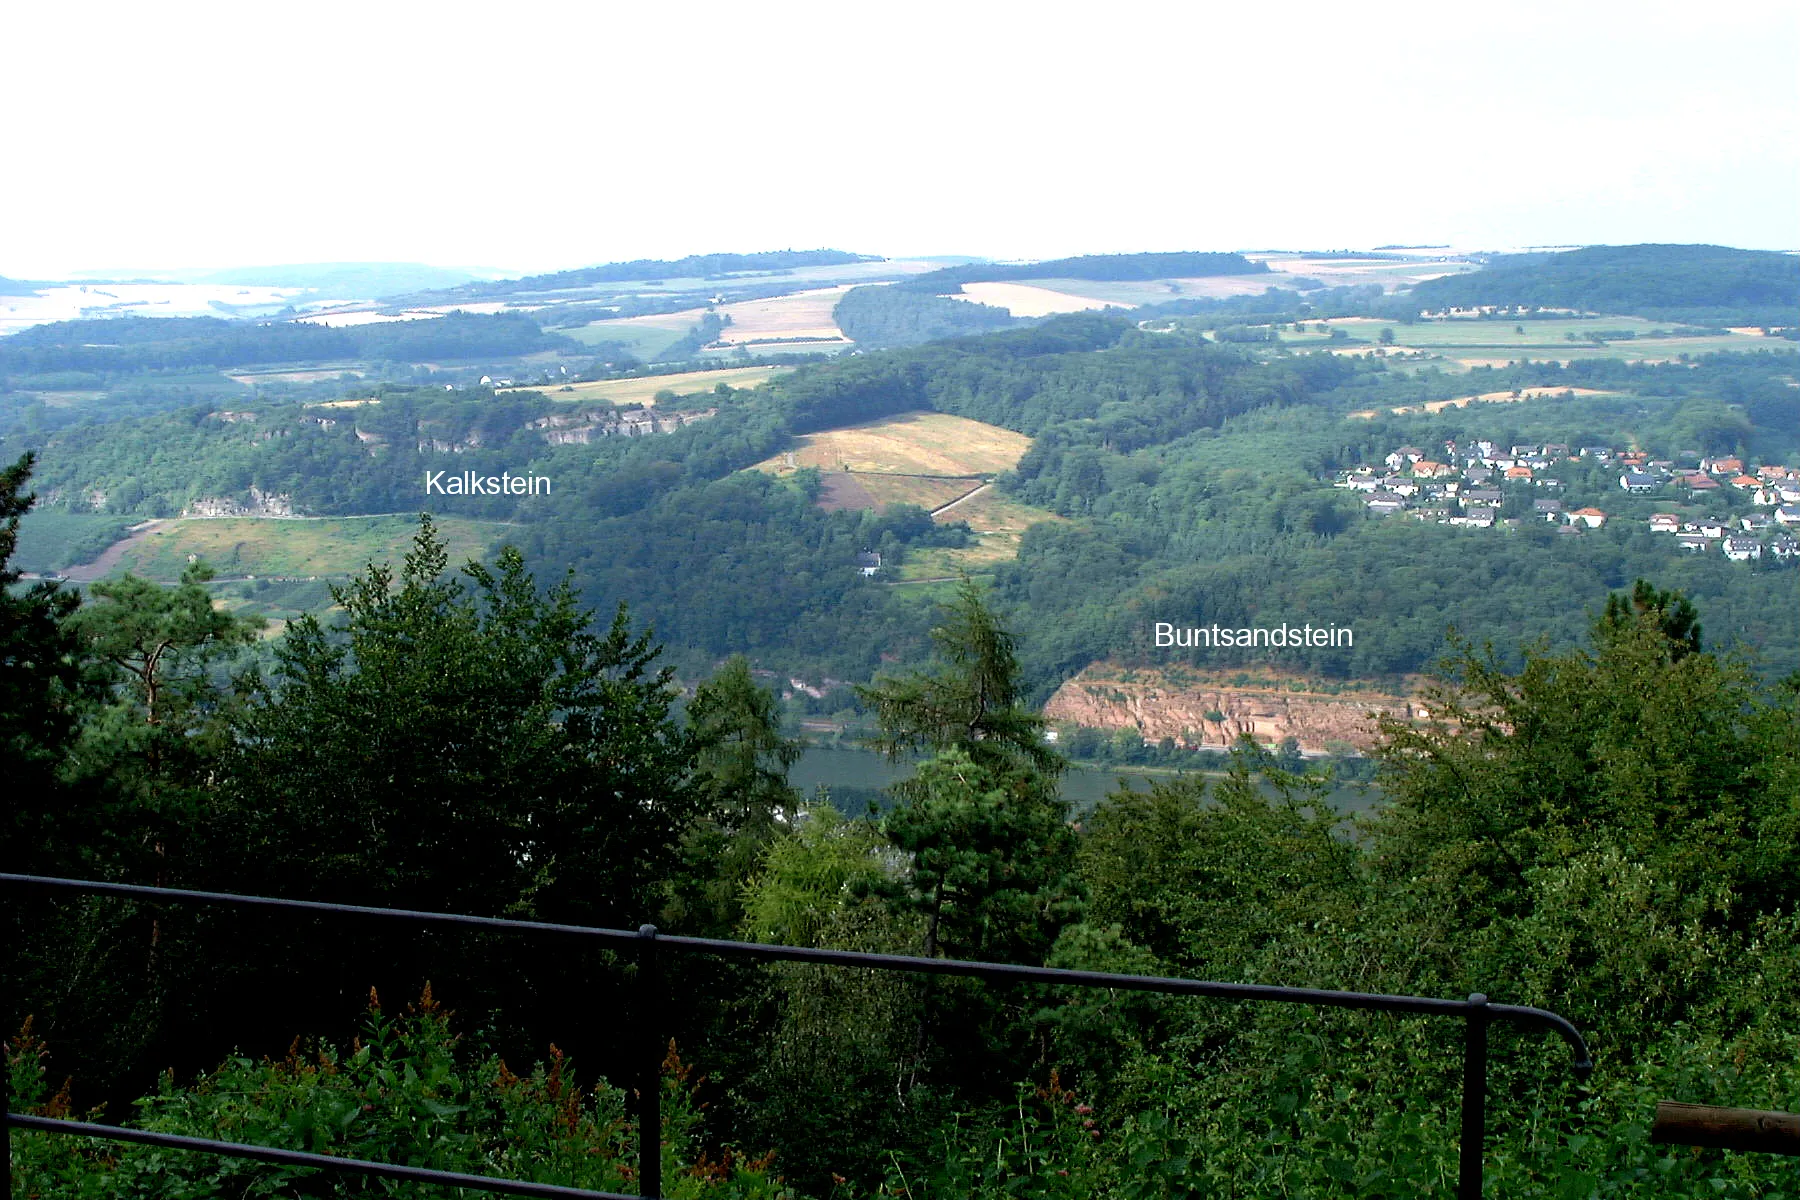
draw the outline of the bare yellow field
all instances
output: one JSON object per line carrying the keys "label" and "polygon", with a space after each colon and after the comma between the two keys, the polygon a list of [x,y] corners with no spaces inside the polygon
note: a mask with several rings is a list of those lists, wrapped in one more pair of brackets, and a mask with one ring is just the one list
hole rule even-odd
{"label": "bare yellow field", "polygon": [[745,301],[721,306],[717,311],[731,319],[720,335],[723,342],[738,344],[766,338],[808,338],[832,340],[844,337],[833,319],[833,310],[851,286],[844,286],[811,290],[764,300]]}
{"label": "bare yellow field", "polygon": [[568,389],[548,387],[502,389],[498,394],[534,390],[560,401],[587,401],[604,400],[617,405],[635,404],[653,407],[655,394],[667,390],[683,396],[710,391],[721,382],[735,388],[749,388],[791,371],[791,367],[769,366],[750,366],[564,385]]}
{"label": "bare yellow field", "polygon": [[722,331],[720,340],[731,345],[772,338],[807,338],[837,342],[844,337],[832,318],[833,309],[851,285],[835,287],[802,291],[779,297],[726,304],[711,310],[701,307],[670,313],[606,320],[590,324],[587,329],[601,331],[616,327],[633,327],[685,332],[711,311],[731,319]]}
{"label": "bare yellow field", "polygon": [[1035,317],[1064,313],[1101,309],[1111,306],[1109,301],[1027,284],[1004,282],[974,282],[963,285],[961,294],[955,298],[1007,309],[1014,317]]}
{"label": "bare yellow field", "polygon": [[1030,447],[1032,439],[1022,434],[952,415],[930,412],[913,412],[857,426],[805,435],[791,448],[757,464],[756,469],[782,474],[803,467],[864,473],[961,477],[993,474],[1013,467]]}
{"label": "bare yellow field", "polygon": [[922,478],[913,476],[869,473],[855,475],[856,480],[879,507],[902,503],[916,505],[929,511],[934,511],[972,493],[982,486],[982,480],[976,477],[948,478]]}

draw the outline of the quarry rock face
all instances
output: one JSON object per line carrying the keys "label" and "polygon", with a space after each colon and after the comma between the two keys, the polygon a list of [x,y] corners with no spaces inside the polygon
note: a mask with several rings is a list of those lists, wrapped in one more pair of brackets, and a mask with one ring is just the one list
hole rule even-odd
{"label": "quarry rock face", "polygon": [[249,502],[229,497],[206,497],[197,499],[185,505],[181,513],[182,517],[225,518],[255,517],[260,518],[292,518],[298,515],[294,510],[291,495],[267,493],[253,486],[249,490]]}
{"label": "quarry rock face", "polygon": [[664,412],[652,409],[610,408],[576,413],[557,413],[531,421],[527,427],[540,431],[546,442],[551,445],[588,444],[598,438],[643,436],[672,432],[684,425],[715,415],[716,409]]}
{"label": "quarry rock face", "polygon": [[1256,681],[1247,686],[1227,684],[1217,678],[1174,680],[1155,670],[1123,668],[1115,664],[1093,664],[1061,686],[1043,710],[1047,721],[1107,730],[1136,727],[1150,743],[1168,738],[1185,747],[1227,747],[1245,732],[1264,744],[1277,744],[1292,735],[1304,750],[1323,751],[1346,744],[1365,751],[1376,744],[1378,716],[1417,722],[1430,717],[1419,697],[1362,688],[1336,693],[1298,689],[1280,680]]}

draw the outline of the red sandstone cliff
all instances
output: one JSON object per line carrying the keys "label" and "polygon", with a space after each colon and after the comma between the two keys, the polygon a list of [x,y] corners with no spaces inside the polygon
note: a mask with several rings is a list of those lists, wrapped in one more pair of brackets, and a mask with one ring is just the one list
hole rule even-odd
{"label": "red sandstone cliff", "polygon": [[[1417,696],[1402,693],[1403,688],[1348,690],[1336,693],[1304,689],[1294,681],[1271,678],[1242,687],[1222,683],[1225,673],[1209,678],[1190,671],[1177,678],[1151,669],[1128,669],[1112,663],[1095,663],[1061,686],[1043,710],[1048,721],[1103,729],[1138,728],[1150,742],[1169,737],[1184,745],[1226,746],[1245,731],[1271,745],[1293,735],[1304,750],[1326,750],[1328,743],[1345,743],[1365,750],[1376,741],[1375,714],[1420,721],[1428,715]],[[1208,713],[1218,713],[1223,720],[1207,720]]]}

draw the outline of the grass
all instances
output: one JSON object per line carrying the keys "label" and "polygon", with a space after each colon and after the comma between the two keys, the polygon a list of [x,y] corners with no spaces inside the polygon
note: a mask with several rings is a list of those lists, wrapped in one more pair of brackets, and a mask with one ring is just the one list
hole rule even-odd
{"label": "grass", "polygon": [[803,436],[788,450],[762,461],[753,468],[783,475],[796,467],[813,467],[826,471],[959,477],[990,475],[1014,467],[1030,446],[1031,439],[1022,434],[967,419],[934,412],[912,412],[875,422]]}
{"label": "grass", "polygon": [[[1307,322],[1307,333],[1280,332],[1282,343],[1305,347],[1332,346],[1329,335],[1316,332],[1320,324],[1343,329],[1352,337],[1374,345],[1384,327],[1394,331],[1393,351],[1414,350],[1440,354],[1458,366],[1502,365],[1523,358],[1570,361],[1606,358],[1633,362],[1678,360],[1681,355],[1785,349],[1793,344],[1752,334],[1723,334],[1688,337],[1650,337],[1652,333],[1676,328],[1677,322],[1654,322],[1638,317],[1606,316],[1527,320],[1447,319],[1404,324],[1370,318],[1338,318],[1325,322]],[[1588,340],[1594,333],[1609,330],[1630,331],[1636,336],[1599,345]],[[1365,352],[1369,346],[1355,346],[1353,352]]]}
{"label": "grass", "polygon": [[755,345],[734,345],[704,349],[697,357],[703,360],[740,360],[747,355],[752,358],[764,358],[786,355],[840,354],[855,347],[855,343],[847,340],[813,340],[801,342],[786,342]]}
{"label": "grass", "polygon": [[1024,530],[1039,522],[1063,520],[1052,513],[1023,504],[990,488],[936,518],[943,524],[967,522],[975,536],[974,545],[959,548],[931,547],[908,551],[905,562],[892,573],[891,582],[914,583],[952,578],[961,573],[976,575],[990,572],[995,565],[1015,559]]}
{"label": "grass", "polygon": [[[163,582],[177,579],[193,554],[207,561],[221,577],[254,577],[258,579],[301,580],[348,577],[361,571],[369,561],[399,563],[410,545],[418,524],[413,517],[386,516],[366,518],[303,520],[229,519],[180,519],[165,521],[133,537],[120,556],[116,568]],[[435,518],[452,563],[485,558],[510,527],[503,523],[441,516]]]}
{"label": "grass", "polygon": [[545,387],[504,389],[499,393],[533,390],[541,392],[553,400],[575,402],[602,400],[618,405],[653,405],[656,394],[666,390],[683,396],[710,391],[721,382],[735,388],[750,388],[794,369],[789,367],[765,366],[750,366],[675,374],[570,384],[560,388]]}
{"label": "grass", "polygon": [[983,481],[978,477],[944,478],[922,478],[910,476],[874,474],[859,474],[856,479],[880,507],[902,503],[917,505],[930,512],[974,491]]}
{"label": "grass", "polygon": [[638,324],[605,321],[557,331],[587,346],[597,346],[609,343],[622,344],[632,356],[645,361],[653,359],[684,336],[685,329],[664,329]]}
{"label": "grass", "polygon": [[1041,522],[1063,520],[1051,512],[1024,504],[991,487],[936,518],[942,523],[967,522],[976,537],[976,546],[951,552],[960,556],[958,564],[972,572],[1016,557],[1020,541],[1026,529]]}

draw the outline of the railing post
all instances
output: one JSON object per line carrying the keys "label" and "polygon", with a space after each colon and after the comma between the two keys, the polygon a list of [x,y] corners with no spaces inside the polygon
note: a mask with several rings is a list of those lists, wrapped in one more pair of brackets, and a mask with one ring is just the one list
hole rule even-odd
{"label": "railing post", "polygon": [[1476,993],[1469,996],[1465,1033],[1458,1200],[1481,1200],[1483,1184],[1483,1161],[1488,1048],[1489,1004],[1487,995]]}
{"label": "railing post", "polygon": [[657,927],[645,923],[639,930],[638,978],[636,999],[639,1048],[641,1056],[638,1085],[639,1093],[639,1195],[657,1199],[662,1193],[661,1120],[660,1108],[661,1068],[664,1056],[656,1013],[661,998],[657,956]]}
{"label": "railing post", "polygon": [[[22,921],[15,926],[15,915],[11,903],[0,907],[0,1081],[0,1146],[0,1200],[12,1200],[11,1124],[7,1117],[11,1102],[10,1071],[6,1058],[5,1049],[12,1031],[13,1010],[8,1001],[13,998],[8,986],[16,974],[23,976],[23,936],[21,932],[15,939],[14,930],[22,927]],[[23,988],[19,988],[19,995],[23,997]]]}

